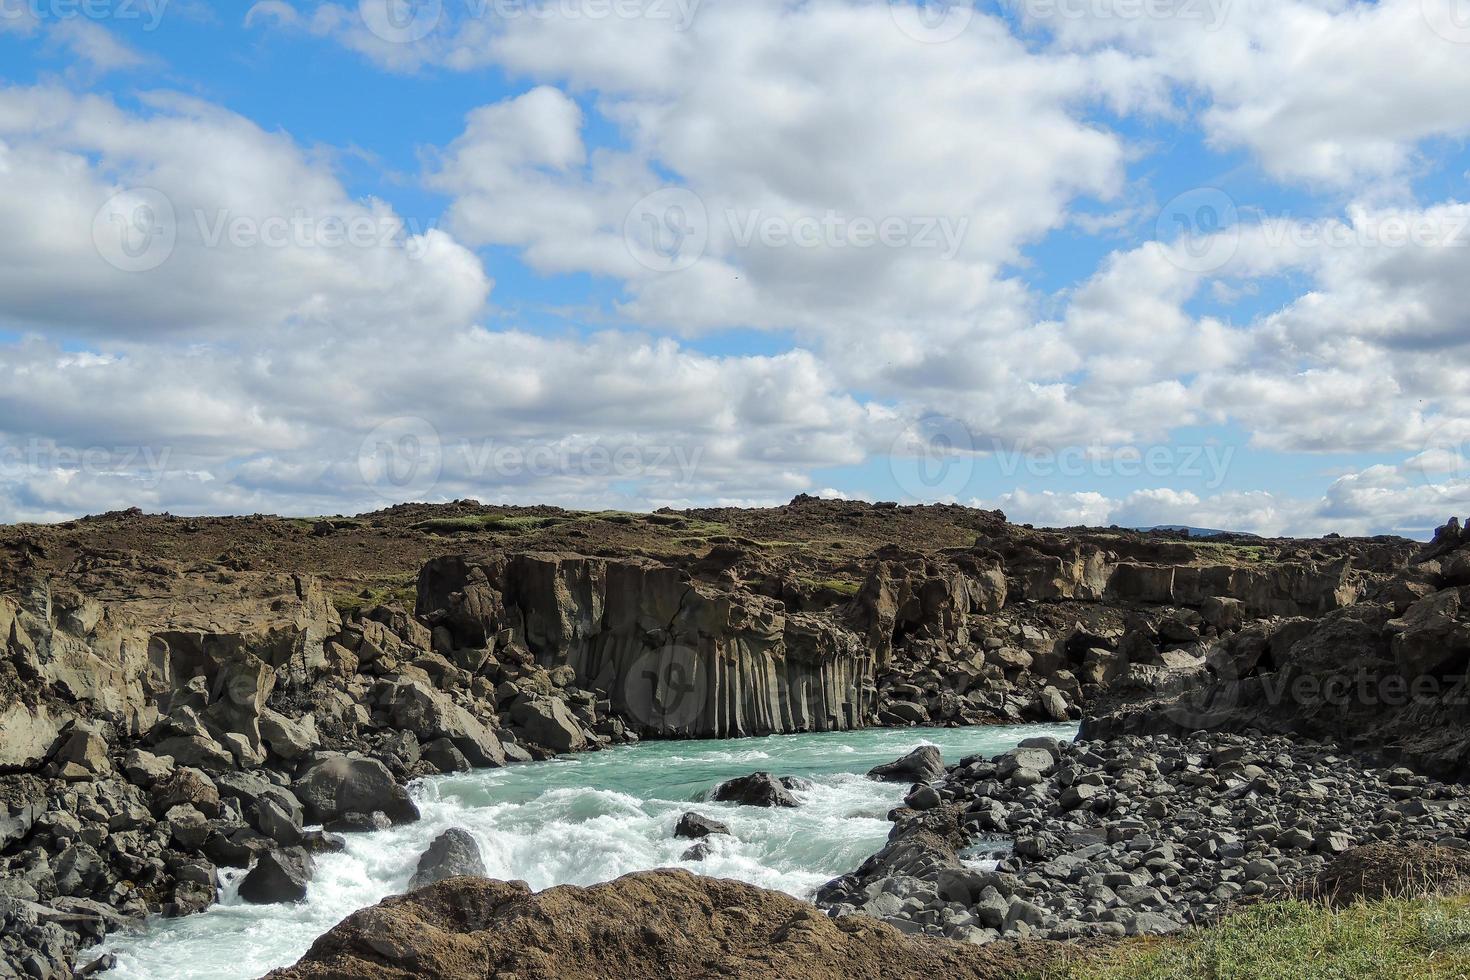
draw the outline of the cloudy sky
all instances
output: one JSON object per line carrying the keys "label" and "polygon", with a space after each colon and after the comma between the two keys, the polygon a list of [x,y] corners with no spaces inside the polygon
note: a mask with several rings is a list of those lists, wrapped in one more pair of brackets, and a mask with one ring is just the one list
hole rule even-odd
{"label": "cloudy sky", "polygon": [[594,508],[779,503],[802,491],[867,499],[974,503],[1038,524],[1190,524],[1274,533],[1426,533],[1452,513],[1470,514],[1470,10],[1459,0],[998,0],[970,5],[874,0],[283,0],[0,0],[0,520],[55,520],[129,506],[180,513],[350,513],[408,499],[562,504]]}

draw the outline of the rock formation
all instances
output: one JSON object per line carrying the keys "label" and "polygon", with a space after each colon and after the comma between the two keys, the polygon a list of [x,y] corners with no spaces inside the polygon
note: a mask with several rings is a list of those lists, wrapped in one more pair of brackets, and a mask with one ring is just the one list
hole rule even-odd
{"label": "rock formation", "polygon": [[450,980],[512,975],[530,980],[631,977],[856,978],[993,978],[1027,965],[1038,966],[1058,955],[1043,950],[989,949],[941,941],[919,942],[886,925],[859,916],[833,920],[803,901],[741,883],[696,876],[677,869],[638,873],[588,888],[564,886],[533,894],[524,883],[459,877],[355,913],[318,940],[296,966],[270,974],[271,980],[396,980],[430,976]]}

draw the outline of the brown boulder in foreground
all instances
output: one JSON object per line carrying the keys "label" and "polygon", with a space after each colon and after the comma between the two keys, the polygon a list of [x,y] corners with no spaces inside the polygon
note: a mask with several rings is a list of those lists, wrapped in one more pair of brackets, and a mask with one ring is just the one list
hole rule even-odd
{"label": "brown boulder in foreground", "polygon": [[296,966],[270,974],[276,980],[403,980],[427,976],[456,980],[514,974],[519,978],[735,977],[853,980],[860,978],[999,978],[1023,966],[1038,967],[1042,957],[1002,944],[983,948],[944,940],[913,939],[884,924],[859,915],[833,920],[806,902],[746,884],[669,869],[638,873],[592,887],[560,886],[534,895],[524,883],[462,877],[356,912],[320,938]]}

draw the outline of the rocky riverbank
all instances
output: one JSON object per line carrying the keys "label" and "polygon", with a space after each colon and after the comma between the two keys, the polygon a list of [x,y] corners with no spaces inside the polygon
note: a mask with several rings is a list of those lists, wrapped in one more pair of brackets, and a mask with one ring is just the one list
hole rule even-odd
{"label": "rocky riverbank", "polygon": [[315,854],[340,845],[335,835],[416,819],[402,785],[420,776],[550,757],[648,738],[717,737],[884,726],[1078,720],[1092,704],[1132,707],[1217,678],[1216,655],[1261,634],[1273,650],[1319,621],[1354,620],[1361,597],[1402,586],[1414,604],[1459,573],[1454,562],[1406,571],[1414,546],[1395,539],[1201,543],[1111,529],[1042,532],[1006,524],[1001,514],[952,507],[910,508],[798,498],[785,508],[625,515],[486,508],[474,503],[400,508],[348,520],[188,519],[125,513],[48,528],[0,529],[0,893],[0,963],[16,976],[67,976],[77,948],[147,915],[190,915],[215,901],[220,868],[255,868],[260,879],[245,892],[272,901],[300,892]]}
{"label": "rocky riverbank", "polygon": [[393,980],[432,976],[444,980],[479,980],[490,975],[552,980],[648,977],[851,978],[998,978],[1057,959],[1062,950],[1015,947],[980,948],[963,943],[912,940],[889,926],[861,917],[834,919],[789,896],[740,883],[667,870],[639,873],[588,888],[564,886],[534,894],[523,884],[457,877],[411,895],[394,898],[357,913],[323,936],[296,966],[269,975],[276,980]]}
{"label": "rocky riverbank", "polygon": [[[1436,844],[1470,852],[1470,793],[1464,786],[1442,784],[1405,768],[1369,769],[1331,746],[1276,736],[1197,734],[1183,738],[1122,736],[1108,741],[1034,739],[993,759],[966,759],[929,781],[916,783],[898,811],[889,844],[852,874],[837,879],[818,892],[817,903],[837,915],[864,913],[908,932],[980,943],[1021,938],[1066,939],[1164,934],[1214,920],[1239,903],[1284,896],[1316,877],[1334,857],[1358,846],[1380,842]],[[978,867],[988,855],[999,861],[992,871]]]}

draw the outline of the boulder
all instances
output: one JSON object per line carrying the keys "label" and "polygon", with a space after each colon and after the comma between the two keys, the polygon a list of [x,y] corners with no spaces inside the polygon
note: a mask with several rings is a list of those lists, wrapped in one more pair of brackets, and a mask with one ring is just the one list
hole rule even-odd
{"label": "boulder", "polygon": [[308,823],[325,823],[343,814],[352,812],[365,813],[382,812],[395,824],[413,822],[419,818],[418,808],[384,765],[376,760],[333,753],[311,766],[293,786],[295,794],[304,806]]}
{"label": "boulder", "polygon": [[1044,688],[1040,696],[1039,701],[1047,717],[1056,722],[1067,722],[1070,717],[1070,707],[1063,693],[1055,687],[1049,686]]}
{"label": "boulder", "polygon": [[12,843],[24,839],[38,817],[46,811],[46,794],[45,785],[33,776],[20,776],[0,781],[0,852]]}
{"label": "boulder", "polygon": [[945,769],[942,754],[938,747],[931,745],[925,745],[916,748],[895,761],[875,767],[868,772],[868,777],[876,780],[905,783],[930,782],[944,775]]}
{"label": "boulder", "polygon": [[315,869],[315,861],[303,847],[291,847],[268,852],[262,856],[240,884],[239,894],[242,899],[252,904],[273,904],[302,901],[306,897],[308,886]]}
{"label": "boulder", "polygon": [[718,802],[733,802],[743,805],[767,807],[795,807],[799,804],[786,788],[768,772],[758,772],[723,783],[715,789],[714,800]]}
{"label": "boulder", "polygon": [[420,760],[430,765],[439,773],[450,773],[468,771],[471,767],[464,755],[447,739],[437,739],[422,747],[420,754]]}
{"label": "boulder", "polygon": [[68,738],[63,741],[54,758],[58,766],[74,765],[92,776],[103,776],[111,773],[112,769],[107,741],[99,727],[86,723],[78,723]]}
{"label": "boulder", "polygon": [[180,767],[155,783],[152,789],[152,808],[155,813],[162,814],[176,806],[191,806],[207,817],[215,817],[220,813],[221,798],[218,788],[208,775],[202,771],[191,767]]}
{"label": "boulder", "polygon": [[501,767],[507,762],[504,748],[494,733],[448,695],[433,688],[425,681],[410,677],[405,674],[383,679],[375,690],[375,698],[387,708],[395,726],[413,732],[423,744],[442,738],[449,739],[473,767]]}
{"label": "boulder", "polygon": [[486,873],[479,845],[469,832],[459,828],[451,828],[435,839],[420,858],[409,886],[411,891],[416,891],[452,877],[467,876],[483,877]]}
{"label": "boulder", "polygon": [[683,814],[676,825],[674,831],[676,837],[692,839],[700,839],[713,835],[727,835],[731,833],[730,828],[722,822],[701,815],[691,810]]}
{"label": "boulder", "polygon": [[536,698],[521,698],[512,706],[510,714],[512,724],[526,740],[559,753],[577,752],[587,746],[587,738],[561,699],[549,697]]}
{"label": "boulder", "polygon": [[316,728],[316,721],[314,715],[306,714],[298,721],[294,721],[268,708],[261,712],[259,724],[262,739],[266,747],[274,754],[289,761],[298,759],[317,748],[320,741]]}
{"label": "boulder", "polygon": [[162,756],[140,749],[132,749],[125,756],[123,770],[128,779],[134,784],[143,788],[150,788],[158,781],[168,776],[174,769],[174,763],[171,757]]}

